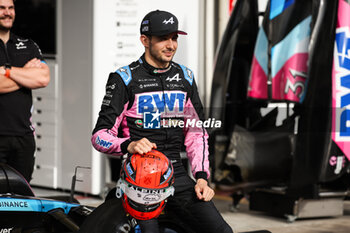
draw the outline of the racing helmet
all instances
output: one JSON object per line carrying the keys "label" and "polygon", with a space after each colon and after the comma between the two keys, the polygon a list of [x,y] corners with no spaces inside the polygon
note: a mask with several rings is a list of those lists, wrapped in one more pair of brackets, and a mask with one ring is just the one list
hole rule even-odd
{"label": "racing helmet", "polygon": [[143,220],[147,220],[158,217],[164,208],[165,206],[166,199],[174,193],[174,187],[172,186],[173,180],[173,169],[172,165],[166,156],[163,153],[153,150],[145,154],[134,154],[128,157],[122,165],[121,176],[117,184],[117,197],[122,198],[122,203],[125,210],[128,213],[136,219]]}

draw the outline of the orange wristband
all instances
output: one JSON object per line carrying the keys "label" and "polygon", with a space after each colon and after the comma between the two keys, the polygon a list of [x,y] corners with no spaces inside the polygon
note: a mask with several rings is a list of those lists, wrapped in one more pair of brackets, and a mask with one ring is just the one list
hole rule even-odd
{"label": "orange wristband", "polygon": [[10,78],[10,73],[11,69],[5,69],[6,73],[5,71],[5,76],[8,78]]}

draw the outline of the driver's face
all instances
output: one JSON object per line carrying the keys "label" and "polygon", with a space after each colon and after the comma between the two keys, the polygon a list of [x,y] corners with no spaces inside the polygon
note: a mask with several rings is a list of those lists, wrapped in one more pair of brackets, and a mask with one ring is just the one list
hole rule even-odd
{"label": "driver's face", "polygon": [[163,64],[164,67],[167,67],[169,63],[173,58],[176,52],[178,45],[178,41],[177,43],[178,36],[176,32],[174,33],[163,36],[152,36],[150,41],[149,44],[149,51],[150,55],[154,61],[155,60],[158,64]]}

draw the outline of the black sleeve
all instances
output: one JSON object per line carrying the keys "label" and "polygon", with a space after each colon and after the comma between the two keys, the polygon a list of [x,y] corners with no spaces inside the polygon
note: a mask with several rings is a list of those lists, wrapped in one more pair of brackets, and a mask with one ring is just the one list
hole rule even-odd
{"label": "black sleeve", "polygon": [[102,129],[112,129],[115,124],[117,119],[122,113],[124,109],[125,105],[128,101],[128,95],[126,87],[120,76],[116,73],[110,73],[106,86],[106,92],[104,97],[102,103],[97,122],[93,131],[93,134]]}
{"label": "black sleeve", "polygon": [[42,55],[41,49],[39,47],[35,42],[31,40],[32,45],[30,46],[32,46],[32,50],[33,58],[37,58],[41,60],[42,61],[44,61],[44,59]]}

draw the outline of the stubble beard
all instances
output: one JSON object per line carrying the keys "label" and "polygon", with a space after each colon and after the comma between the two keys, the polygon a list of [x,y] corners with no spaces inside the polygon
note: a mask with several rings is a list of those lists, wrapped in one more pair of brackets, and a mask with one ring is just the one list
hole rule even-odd
{"label": "stubble beard", "polygon": [[[0,31],[6,32],[10,31],[13,26],[14,22],[14,17],[10,17],[11,20],[12,18],[12,22],[10,26],[4,26],[4,25],[0,23]],[[2,20],[7,18],[9,17],[1,17],[0,20]]]}
{"label": "stubble beard", "polygon": [[149,50],[150,52],[150,56],[156,61],[160,64],[164,65],[164,66],[169,64],[172,60],[174,55],[172,55],[172,56],[169,60],[167,59],[162,58],[162,54],[161,53],[157,53],[157,52],[153,50],[153,46],[150,44]]}
{"label": "stubble beard", "polygon": [[9,32],[11,28],[12,27],[4,27],[4,26],[0,24],[0,31],[7,32]]}

